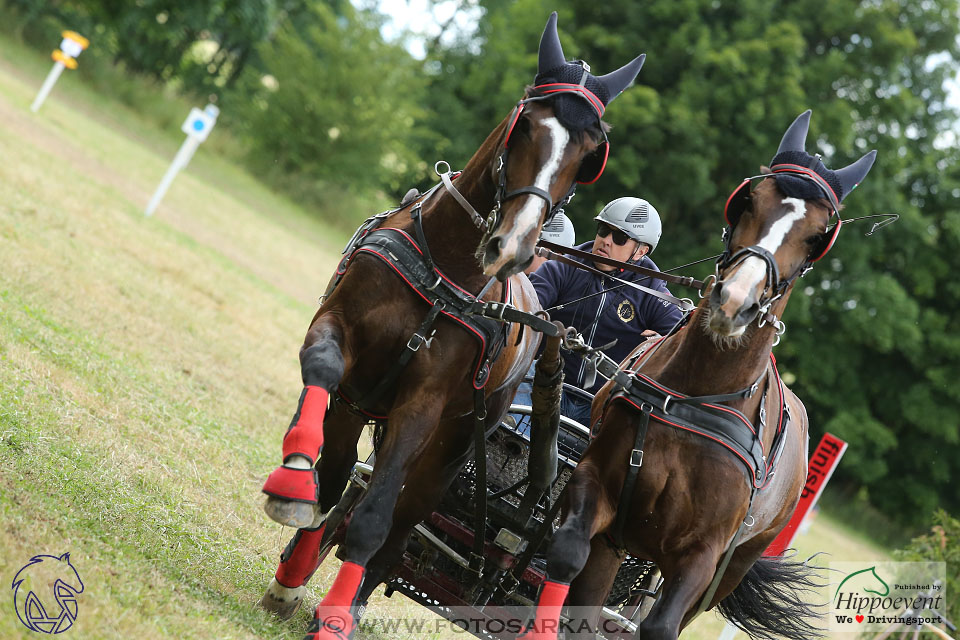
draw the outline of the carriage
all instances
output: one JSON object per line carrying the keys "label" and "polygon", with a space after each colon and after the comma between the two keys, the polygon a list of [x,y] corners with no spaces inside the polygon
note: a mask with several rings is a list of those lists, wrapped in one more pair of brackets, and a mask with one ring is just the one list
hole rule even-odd
{"label": "carriage", "polygon": [[[527,514],[521,502],[528,482],[528,462],[530,458],[532,406],[514,404],[506,417],[486,439],[487,521],[482,544],[490,568],[480,576],[470,565],[469,556],[476,547],[475,517],[477,494],[476,460],[469,461],[454,481],[435,513],[415,527],[401,562],[384,590],[388,597],[398,592],[479,637],[513,640],[527,624],[540,587],[544,579],[546,547],[558,523],[559,496],[589,441],[589,428],[561,414],[557,442],[557,474],[549,493]],[[601,632],[605,638],[633,637],[638,622],[649,612],[663,580],[653,563],[628,556],[622,564],[601,614]],[[362,496],[376,461],[373,454],[356,464],[343,499],[328,517],[328,531],[336,525],[320,551],[324,557],[342,541],[350,511]],[[592,394],[563,382],[563,391],[592,401]]]}

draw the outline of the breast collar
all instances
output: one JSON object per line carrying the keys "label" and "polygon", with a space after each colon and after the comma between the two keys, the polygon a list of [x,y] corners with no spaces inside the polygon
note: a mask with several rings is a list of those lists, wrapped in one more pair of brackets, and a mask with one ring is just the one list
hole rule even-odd
{"label": "breast collar", "polygon": [[[743,465],[750,488],[760,490],[767,486],[774,475],[785,445],[786,428],[790,418],[785,402],[785,391],[772,354],[769,365],[753,385],[743,390],[729,394],[691,397],[672,390],[660,384],[648,376],[634,371],[636,364],[654,350],[646,349],[636,358],[629,371],[631,384],[612,393],[608,402],[623,401],[659,422],[713,441],[733,453]],[[734,399],[752,397],[763,385],[758,421],[756,425],[741,412],[718,403]],[[765,450],[762,439],[767,427],[767,399],[772,386],[777,396],[777,410],[776,431],[769,451]]]}
{"label": "breast collar", "polygon": [[[341,384],[338,394],[355,410],[367,416],[381,419],[386,417],[372,412],[373,405],[399,376],[406,363],[421,346],[429,347],[435,330],[431,326],[439,314],[458,324],[477,340],[479,348],[471,369],[473,389],[482,389],[488,381],[492,364],[503,350],[509,325],[490,318],[466,313],[479,301],[478,297],[463,289],[436,267],[422,233],[418,202],[411,212],[419,242],[404,230],[392,227],[376,228],[376,224],[362,227],[348,245],[336,273],[334,286],[340,281],[355,257],[361,254],[371,255],[382,261],[430,307],[424,321],[407,343],[402,362],[397,360],[374,390],[361,397],[360,391]],[[512,299],[509,280],[502,289],[501,302],[509,304]]]}

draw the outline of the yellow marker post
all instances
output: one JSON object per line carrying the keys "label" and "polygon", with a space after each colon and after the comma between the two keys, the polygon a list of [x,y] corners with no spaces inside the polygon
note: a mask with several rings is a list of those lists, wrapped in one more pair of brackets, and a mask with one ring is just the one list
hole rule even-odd
{"label": "yellow marker post", "polygon": [[89,40],[73,31],[63,31],[63,39],[58,50],[53,50],[52,57],[55,62],[53,66],[31,106],[32,112],[37,112],[42,105],[65,68],[76,69],[77,65],[76,57],[89,46]]}

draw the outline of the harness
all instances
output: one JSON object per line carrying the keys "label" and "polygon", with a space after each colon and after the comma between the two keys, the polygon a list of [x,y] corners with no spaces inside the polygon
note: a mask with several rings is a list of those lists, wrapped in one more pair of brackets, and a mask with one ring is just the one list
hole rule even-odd
{"label": "harness", "polygon": [[[640,351],[624,369],[600,351],[587,345],[578,337],[567,337],[563,346],[591,362],[597,372],[616,384],[617,390],[608,397],[606,403],[625,402],[639,411],[641,417],[637,424],[626,477],[609,537],[615,548],[624,549],[623,532],[629,512],[630,502],[643,461],[643,446],[651,419],[713,441],[733,453],[742,464],[750,494],[746,517],[728,543],[727,550],[698,608],[698,614],[709,606],[741,537],[753,525],[752,506],[758,492],[766,487],[774,476],[784,448],[790,415],[785,402],[785,391],[772,354],[770,363],[749,387],[730,393],[692,397],[676,392],[637,372],[638,365],[656,350],[663,338]],[[742,412],[718,403],[753,397],[763,384],[758,421],[755,426]],[[769,451],[764,448],[762,439],[767,429],[767,399],[772,390],[778,395],[776,429]]]}
{"label": "harness", "polygon": [[[752,492],[763,489],[773,477],[785,444],[786,426],[790,418],[784,400],[784,389],[772,353],[770,363],[753,383],[745,388],[731,393],[691,397],[669,389],[643,374],[636,372],[638,364],[657,349],[651,347],[636,355],[628,367],[629,385],[622,385],[608,398],[607,403],[624,402],[638,410],[642,417],[637,427],[627,476],[621,496],[617,519],[611,535],[615,543],[622,547],[622,534],[632,493],[643,458],[643,444],[650,418],[657,421],[710,440],[726,448],[742,463],[746,480]],[[741,411],[717,403],[753,397],[763,385],[758,422],[755,426]],[[772,386],[777,395],[778,405],[775,434],[769,451],[765,450],[762,440],[767,428],[766,403]]]}
{"label": "harness", "polygon": [[511,296],[508,283],[499,302],[488,303],[480,299],[487,287],[476,296],[460,287],[436,267],[423,233],[421,211],[422,203],[432,191],[412,206],[410,214],[414,224],[415,239],[404,230],[390,227],[378,228],[383,219],[397,210],[375,215],[362,225],[344,251],[344,256],[339,265],[331,289],[335,288],[356,256],[362,254],[374,256],[391,268],[430,308],[402,351],[376,386],[365,394],[344,384],[339,385],[338,395],[351,409],[367,417],[384,420],[386,416],[374,413],[372,409],[385,392],[393,386],[412,357],[422,347],[429,348],[435,332],[434,323],[441,315],[457,323],[476,339],[479,349],[471,368],[471,379],[474,390],[482,390],[488,380],[492,364],[504,347],[508,325],[488,317],[483,312],[495,305],[501,309],[507,307]]}

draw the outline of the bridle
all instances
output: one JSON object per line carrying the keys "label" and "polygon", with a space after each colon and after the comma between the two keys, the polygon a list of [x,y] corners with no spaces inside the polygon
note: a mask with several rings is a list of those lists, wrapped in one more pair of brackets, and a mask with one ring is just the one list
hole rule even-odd
{"label": "bridle", "polygon": [[[717,260],[715,272],[712,276],[715,284],[720,281],[721,272],[726,271],[750,257],[757,257],[765,263],[766,272],[763,292],[759,301],[758,325],[762,326],[768,322],[776,326],[779,336],[784,330],[782,321],[770,311],[772,304],[781,298],[797,279],[804,276],[818,260],[822,259],[834,244],[843,222],[839,214],[839,200],[834,190],[824,178],[809,168],[793,164],[777,164],[767,173],[745,178],[726,201],[724,212],[725,219],[728,224],[723,233],[724,251]],[[735,252],[731,248],[733,233],[750,201],[752,181],[774,177],[779,174],[788,174],[813,183],[829,203],[832,210],[831,218],[836,217],[836,223],[826,230],[819,241],[811,250],[806,260],[788,277],[782,277],[774,255],[764,247],[754,245],[742,248]]]}
{"label": "bridle", "polygon": [[[609,142],[601,122],[605,109],[603,102],[592,92],[584,86],[591,67],[586,62],[580,61],[583,73],[579,84],[565,83],[549,83],[537,85],[532,88],[540,94],[519,101],[509,117],[505,135],[495,171],[497,175],[497,188],[493,208],[487,218],[487,233],[492,234],[502,221],[502,205],[511,199],[524,195],[534,195],[544,200],[547,204],[548,212],[545,221],[549,222],[559,210],[571,200],[575,192],[577,184],[591,184],[597,181],[604,171],[609,151]],[[529,185],[508,191],[506,184],[511,135],[525,107],[528,103],[550,99],[563,93],[575,95],[585,100],[593,108],[603,140],[598,147],[583,159],[575,181],[565,196],[555,204],[549,192],[533,185]]]}

